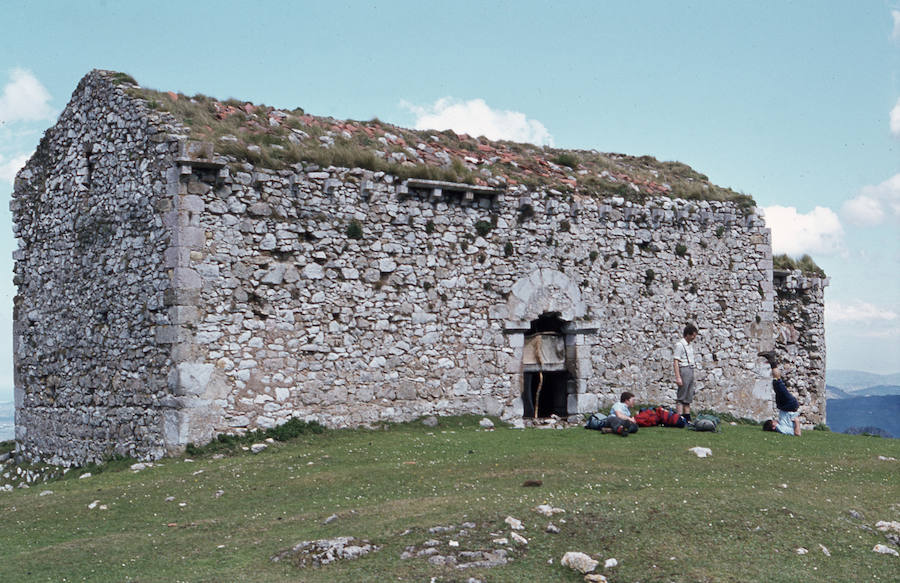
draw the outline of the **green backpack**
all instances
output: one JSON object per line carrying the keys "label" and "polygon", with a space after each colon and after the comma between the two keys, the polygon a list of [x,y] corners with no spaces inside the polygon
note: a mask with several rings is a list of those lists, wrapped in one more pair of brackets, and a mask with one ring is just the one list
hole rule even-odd
{"label": "green backpack", "polygon": [[716,416],[705,414],[700,414],[693,422],[692,429],[696,431],[715,432],[719,432],[720,419]]}

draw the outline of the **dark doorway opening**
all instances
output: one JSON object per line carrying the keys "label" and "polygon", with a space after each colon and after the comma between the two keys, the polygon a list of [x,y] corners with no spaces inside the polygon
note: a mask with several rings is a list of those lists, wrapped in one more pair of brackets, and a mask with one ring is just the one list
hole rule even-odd
{"label": "dark doorway opening", "polygon": [[561,333],[565,321],[560,318],[560,312],[549,312],[541,315],[530,323],[531,324],[526,336],[530,336],[537,333],[548,332]]}
{"label": "dark doorway opening", "polygon": [[567,387],[569,376],[568,370],[558,371],[528,372],[524,373],[524,388],[522,396],[523,404],[523,418],[546,418],[552,415],[563,417],[568,416],[567,405]]}

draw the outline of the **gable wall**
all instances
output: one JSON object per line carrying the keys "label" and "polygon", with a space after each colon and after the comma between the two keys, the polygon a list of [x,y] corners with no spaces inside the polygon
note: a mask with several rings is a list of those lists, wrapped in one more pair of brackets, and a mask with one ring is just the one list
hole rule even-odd
{"label": "gable wall", "polygon": [[776,336],[776,356],[779,361],[788,363],[784,371],[785,380],[790,391],[797,396],[801,406],[801,418],[808,424],[826,423],[826,393],[825,384],[826,356],[824,317],[824,292],[829,282],[829,278],[808,277],[798,270],[788,272],[780,272],[775,276],[776,288],[775,308],[777,317]]}
{"label": "gable wall", "polygon": [[118,88],[94,73],[81,82],[56,126],[47,131],[36,153],[16,179],[11,206],[19,247],[15,254],[14,360],[15,364],[16,436],[22,454],[61,463],[92,461],[113,454],[157,457],[163,450],[160,403],[167,393],[168,346],[156,343],[156,327],[168,319],[163,299],[170,282],[162,261],[169,239],[156,206],[165,189],[165,169],[172,166],[171,143]]}

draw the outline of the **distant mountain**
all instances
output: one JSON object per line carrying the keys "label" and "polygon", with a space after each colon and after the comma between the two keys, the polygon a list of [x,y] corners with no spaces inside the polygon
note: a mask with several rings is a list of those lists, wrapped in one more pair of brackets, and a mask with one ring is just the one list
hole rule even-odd
{"label": "distant mountain", "polygon": [[826,399],[841,399],[846,398],[854,396],[853,395],[837,387],[830,385],[826,384]]}
{"label": "distant mountain", "polygon": [[885,375],[855,370],[835,369],[826,371],[826,384],[839,388],[845,391],[851,392],[870,387],[882,385],[900,385],[900,373],[886,374]]}
{"label": "distant mountain", "polygon": [[900,385],[876,385],[853,391],[849,396],[877,396],[896,395],[900,395]]}
{"label": "distant mountain", "polygon": [[853,397],[827,400],[827,423],[833,432],[844,432],[849,428],[880,428],[895,437],[900,437],[900,395]]}

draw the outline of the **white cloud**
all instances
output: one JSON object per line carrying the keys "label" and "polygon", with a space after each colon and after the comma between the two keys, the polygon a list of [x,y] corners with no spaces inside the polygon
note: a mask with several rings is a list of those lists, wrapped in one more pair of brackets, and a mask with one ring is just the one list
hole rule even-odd
{"label": "white cloud", "polygon": [[553,139],[546,127],[540,122],[529,118],[521,112],[493,109],[482,99],[474,99],[467,101],[459,101],[446,97],[437,100],[432,106],[419,106],[405,102],[401,104],[416,115],[415,129],[431,129],[440,130],[451,129],[458,133],[464,133],[474,136],[484,136],[493,140],[503,139],[537,144],[553,145]]}
{"label": "white cloud", "polygon": [[880,202],[868,196],[861,195],[844,203],[841,212],[850,222],[859,225],[873,225],[881,223],[884,218],[884,210]]}
{"label": "white cloud", "polygon": [[892,40],[900,40],[900,10],[892,10],[891,13],[893,20]]}
{"label": "white cloud", "polygon": [[844,303],[833,301],[826,301],[825,308],[825,316],[827,321],[834,322],[850,322],[871,323],[891,321],[896,320],[899,316],[894,310],[882,308],[866,302],[857,300],[849,303]]}
{"label": "white cloud", "polygon": [[21,69],[14,69],[10,74],[10,81],[4,86],[2,95],[0,95],[0,123],[6,123],[20,121],[37,121],[51,118],[54,113],[49,104],[51,98],[49,93],[31,72]]}
{"label": "white cloud", "polygon": [[896,174],[878,185],[862,187],[858,196],[844,203],[841,211],[843,216],[850,222],[862,226],[881,224],[885,219],[900,220],[900,174]]}
{"label": "white cloud", "polygon": [[827,207],[816,207],[807,214],[798,213],[796,207],[785,207],[776,205],[764,208],[767,225],[772,229],[772,238],[773,252],[777,254],[800,255],[807,253],[829,255],[844,253],[843,229],[837,214]]}
{"label": "white cloud", "polygon": [[890,130],[893,135],[900,138],[900,97],[897,102],[890,112]]}
{"label": "white cloud", "polygon": [[16,174],[25,164],[31,155],[29,154],[23,154],[7,160],[0,154],[0,181],[4,181],[12,183]]}

